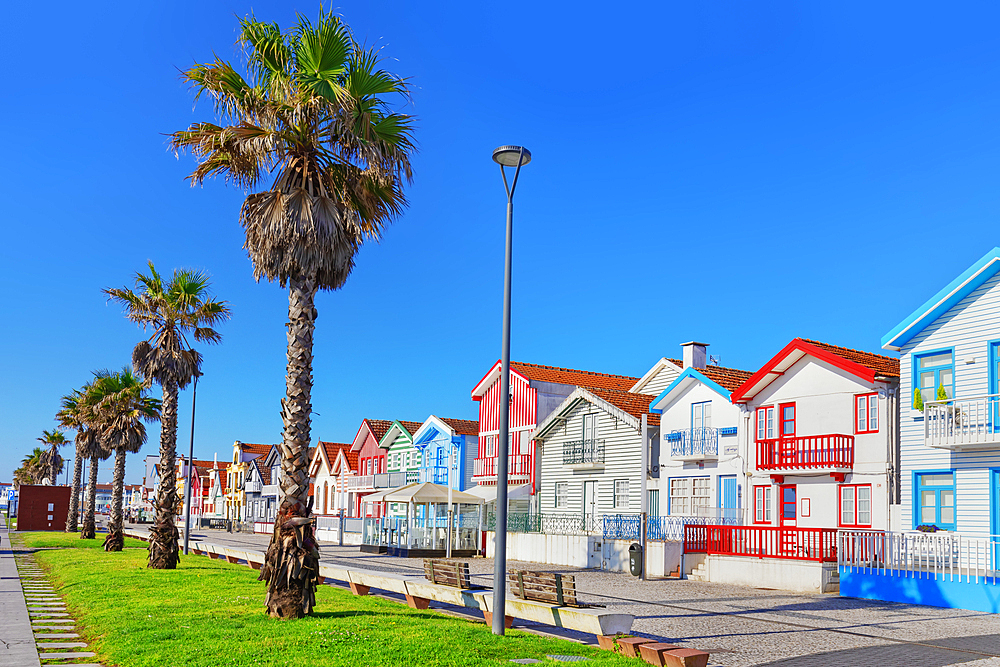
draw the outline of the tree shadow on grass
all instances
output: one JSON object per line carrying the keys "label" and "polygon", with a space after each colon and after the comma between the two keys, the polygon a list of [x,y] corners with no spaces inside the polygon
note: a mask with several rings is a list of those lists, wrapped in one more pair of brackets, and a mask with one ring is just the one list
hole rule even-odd
{"label": "tree shadow on grass", "polygon": [[341,611],[333,612],[313,611],[309,617],[323,619],[330,619],[347,618],[359,616],[379,616],[384,614],[375,611],[359,610],[353,610],[349,611]]}

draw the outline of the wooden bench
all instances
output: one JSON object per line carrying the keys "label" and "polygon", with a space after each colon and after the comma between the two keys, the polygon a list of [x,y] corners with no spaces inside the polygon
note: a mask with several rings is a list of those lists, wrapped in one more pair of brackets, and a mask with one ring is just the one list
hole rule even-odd
{"label": "wooden bench", "polygon": [[423,563],[425,578],[432,583],[464,589],[473,589],[470,579],[469,563],[465,562],[442,559],[423,559]]}
{"label": "wooden bench", "polygon": [[556,573],[509,569],[508,574],[508,583],[513,594],[523,600],[549,603],[559,606],[584,607],[588,606],[578,601],[576,593],[574,576],[570,575],[563,575]]}

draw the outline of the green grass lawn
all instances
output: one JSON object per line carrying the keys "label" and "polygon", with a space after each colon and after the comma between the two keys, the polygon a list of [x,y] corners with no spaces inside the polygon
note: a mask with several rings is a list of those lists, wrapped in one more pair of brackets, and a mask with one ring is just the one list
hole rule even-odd
{"label": "green grass lawn", "polygon": [[[205,666],[280,666],[349,665],[353,667],[384,665],[510,665],[513,658],[536,658],[555,666],[545,654],[582,655],[592,658],[590,665],[637,665],[635,660],[567,641],[545,638],[515,630],[500,638],[493,635],[485,624],[459,619],[431,611],[416,611],[402,604],[371,596],[359,598],[344,590],[320,585],[314,615],[300,620],[270,619],[263,611],[264,585],[250,568],[194,555],[183,557],[177,570],[147,570],[145,551],[131,549],[117,554],[82,548],[67,548],[36,552],[36,556],[67,603],[70,614],[78,621],[78,632],[89,642],[103,664],[124,667]],[[68,547],[80,547],[80,539]]]}
{"label": "green grass lawn", "polygon": [[[103,549],[105,534],[101,533],[93,540],[81,540],[79,533],[72,533],[42,531],[21,533],[17,536],[23,545],[30,548],[68,547],[80,549]],[[146,543],[137,539],[126,537],[124,543],[124,548],[139,548],[146,549]]]}

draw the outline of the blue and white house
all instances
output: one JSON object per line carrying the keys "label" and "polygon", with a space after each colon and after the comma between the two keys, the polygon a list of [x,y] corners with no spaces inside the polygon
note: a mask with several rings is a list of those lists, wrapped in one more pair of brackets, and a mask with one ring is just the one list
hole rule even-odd
{"label": "blue and white house", "polygon": [[419,483],[429,482],[444,485],[458,491],[464,491],[472,486],[473,461],[477,453],[479,429],[477,421],[442,418],[430,415],[413,435],[412,445],[420,453]]}
{"label": "blue and white house", "polygon": [[994,612],[1000,611],[1000,588],[996,576],[1000,565],[1000,325],[1000,248],[994,248],[934,295],[882,338],[882,348],[899,352],[901,404],[897,511],[891,518],[891,531],[879,536],[841,534],[841,594]]}
{"label": "blue and white house", "polygon": [[706,343],[691,342],[683,344],[683,372],[650,403],[650,412],[660,414],[659,472],[661,491],[650,491],[649,515],[697,516],[715,519],[740,520],[748,499],[746,494],[745,459],[740,450],[738,434],[741,410],[729,400],[732,392],[751,376],[751,372],[706,364]]}

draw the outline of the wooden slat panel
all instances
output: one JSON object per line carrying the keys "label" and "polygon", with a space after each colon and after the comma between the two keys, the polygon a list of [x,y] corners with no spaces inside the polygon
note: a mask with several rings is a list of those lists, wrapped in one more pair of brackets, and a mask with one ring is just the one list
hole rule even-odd
{"label": "wooden slat panel", "polygon": [[423,559],[425,578],[434,583],[468,589],[472,587],[470,579],[469,564],[465,562],[443,559]]}
{"label": "wooden slat panel", "polygon": [[535,572],[512,569],[508,571],[508,583],[515,596],[522,599],[546,602],[563,605],[576,606],[580,605],[577,599],[575,587],[575,581],[573,575],[563,575],[552,573]]}

